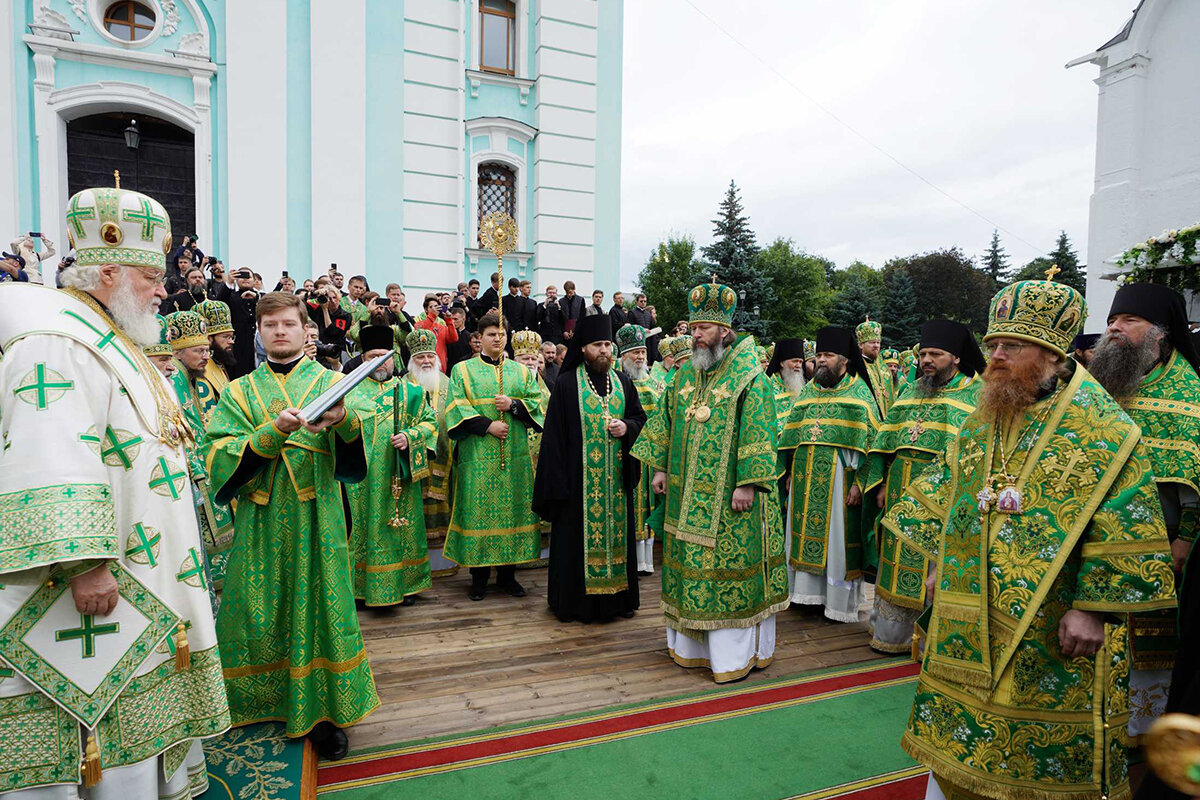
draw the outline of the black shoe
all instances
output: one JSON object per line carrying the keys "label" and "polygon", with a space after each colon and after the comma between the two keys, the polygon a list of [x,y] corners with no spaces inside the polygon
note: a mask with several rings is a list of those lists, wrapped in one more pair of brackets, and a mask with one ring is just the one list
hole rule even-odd
{"label": "black shoe", "polygon": [[638,570],[636,575],[643,576],[649,576],[653,574],[653,572],[644,570]]}
{"label": "black shoe", "polygon": [[404,597],[401,604],[403,606],[412,606],[416,604],[416,595],[409,595]]}
{"label": "black shoe", "polygon": [[526,591],[522,585],[514,579],[502,585],[502,587],[507,594],[513,597],[522,597],[526,596]]}
{"label": "black shoe", "polygon": [[317,724],[309,733],[308,737],[313,743],[320,757],[325,760],[336,761],[345,758],[349,751],[348,738],[344,731],[329,722],[325,721]]}
{"label": "black shoe", "polygon": [[470,590],[469,588],[468,596],[471,601],[481,601],[484,597],[486,593],[486,585],[481,585],[472,583]]}
{"label": "black shoe", "polygon": [[620,612],[620,616],[624,618],[629,619],[634,617],[636,612],[633,610],[626,610],[628,611]]}

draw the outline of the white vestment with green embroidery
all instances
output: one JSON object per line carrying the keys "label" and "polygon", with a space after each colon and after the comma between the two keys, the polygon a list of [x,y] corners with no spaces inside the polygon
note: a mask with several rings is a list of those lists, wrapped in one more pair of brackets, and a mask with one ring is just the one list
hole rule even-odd
{"label": "white vestment with green embroidery", "polygon": [[[77,784],[87,729],[94,731],[104,771],[115,788],[126,768],[161,756],[157,782],[178,784],[178,770],[197,740],[227,730],[229,717],[186,458],[183,448],[160,439],[160,419],[153,382],[173,397],[162,376],[114,332],[108,318],[63,291],[23,284],[0,288],[0,794],[38,786]],[[116,565],[122,594],[112,615],[83,616],[74,610],[69,577],[102,560]],[[186,669],[176,668],[175,631],[184,624],[190,656]]]}

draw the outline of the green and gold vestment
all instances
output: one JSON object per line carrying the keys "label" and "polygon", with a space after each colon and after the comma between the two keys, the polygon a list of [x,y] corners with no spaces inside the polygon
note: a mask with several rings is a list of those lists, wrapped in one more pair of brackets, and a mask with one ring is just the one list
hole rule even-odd
{"label": "green and gold vestment", "polygon": [[[422,483],[430,474],[428,452],[436,449],[437,430],[435,413],[427,403],[424,390],[413,383],[394,377],[382,383],[369,377],[351,391],[344,402],[360,419],[368,469],[364,481],[346,485],[352,523],[349,552],[353,574],[354,596],[372,607],[400,604],[405,596],[429,589],[432,585],[424,518]],[[389,440],[397,432],[407,435],[408,448],[397,452]],[[399,393],[398,431],[393,413]],[[397,456],[405,465],[397,475]]]}
{"label": "green and gold vestment", "polygon": [[890,370],[884,362],[878,356],[874,359],[867,359],[864,355],[863,360],[870,378],[870,390],[877,403],[877,415],[881,418],[886,415],[893,400],[893,380]]}
{"label": "green and gold vestment", "polygon": [[[634,505],[635,518],[635,535],[638,541],[644,541],[653,535],[646,525],[651,512],[661,499],[651,490],[652,470],[643,463]],[[644,379],[631,381],[638,392],[639,398],[647,419],[655,415],[666,386],[652,376]]]}
{"label": "green and gold vestment", "polygon": [[[752,337],[742,337],[713,369],[702,373],[693,368],[676,369],[660,401],[658,412],[650,417],[631,453],[654,471],[667,472],[667,490],[664,504],[662,606],[669,626],[677,631],[751,627],[787,606],[787,579],[777,481],[779,475],[774,384],[761,370]],[[730,506],[734,488],[751,485],[757,489],[749,512],[734,512]],[[710,410],[706,421],[697,420],[695,409],[704,406]]]}
{"label": "green and gold vestment", "polygon": [[[787,561],[792,568],[812,574],[823,574],[826,570],[830,522],[835,502],[845,504],[846,497],[833,497],[833,488],[838,468],[844,469],[846,491],[854,483],[857,470],[842,462],[841,450],[854,451],[865,457],[880,423],[871,387],[858,375],[847,373],[835,387],[828,389],[811,380],[794,403],[780,441],[780,450],[793,450],[790,485],[791,499],[791,549]],[[837,581],[861,579],[864,562],[864,546],[859,533],[860,506],[846,506],[845,518],[846,576],[830,576]]]}
{"label": "green and gold vestment", "polygon": [[[450,384],[448,376],[438,371],[438,388],[434,391],[422,390],[436,417],[437,433],[435,453],[430,462],[430,473],[422,482],[424,518],[428,549],[443,549],[450,518],[451,461],[452,444],[446,428],[446,414]],[[435,578],[456,573],[457,567],[449,569],[435,569],[432,573]],[[419,387],[410,372],[403,377],[405,381]]]}
{"label": "green and gold vestment", "polygon": [[[541,404],[541,391],[531,370],[506,357],[497,365],[481,357],[459,362],[452,371],[445,425],[453,442],[453,489],[451,518],[443,554],[453,562],[470,567],[518,564],[539,559],[541,552],[540,520],[532,510],[533,471],[527,435],[541,428],[545,410]],[[534,424],[533,429],[511,412],[502,415],[509,428],[507,437],[502,440],[485,433],[470,433],[469,428],[500,419],[494,397],[501,394],[500,370],[503,369],[503,394],[522,404]]]}
{"label": "green and gold vestment", "polygon": [[285,721],[288,736],[301,736],[322,720],[346,728],[376,709],[379,704],[356,613],[347,547],[347,530],[340,493],[332,490],[337,480],[352,482],[363,479],[365,465],[359,417],[349,408],[342,423],[316,435],[303,428],[287,435],[274,426],[277,415],[287,407],[302,407],[343,376],[302,357],[285,376],[274,373],[269,362],[231,383],[221,397],[208,429],[207,468],[220,501],[236,495],[235,534],[217,626],[227,689],[235,725],[266,720]]}
{"label": "green and gold vestment", "polygon": [[[1003,448],[1023,499],[1021,514],[1003,514],[989,503],[981,513],[980,493],[1004,471],[994,426],[977,413],[970,416],[946,452],[919,477],[885,518],[885,525],[937,565],[937,584],[921,676],[903,747],[950,785],[996,800],[1127,798],[1128,658],[1124,614],[1170,607],[1175,599],[1166,536],[1150,464],[1135,424],[1085,371],[1077,368],[1067,385],[1030,407],[1007,431]],[[1105,643],[1094,657],[1062,657],[1057,631],[1063,615],[1071,609],[1107,614]]]}
{"label": "green and gold vestment", "polygon": [[[902,497],[904,490],[934,458],[943,453],[976,405],[976,397],[983,379],[956,372],[953,378],[932,397],[926,398],[917,394],[913,384],[906,384],[897,400],[891,407],[872,443],[865,465],[857,477],[866,503],[874,504],[873,491],[887,480],[884,513]],[[925,607],[925,581],[930,564],[917,550],[903,543],[886,528],[877,531],[878,555],[877,595],[897,606],[919,610]]]}

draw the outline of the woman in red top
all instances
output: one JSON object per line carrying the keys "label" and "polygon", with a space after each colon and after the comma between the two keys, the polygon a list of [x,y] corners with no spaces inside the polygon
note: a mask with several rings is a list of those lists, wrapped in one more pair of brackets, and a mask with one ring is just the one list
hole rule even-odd
{"label": "woman in red top", "polygon": [[425,296],[424,305],[425,314],[415,323],[417,327],[433,331],[437,339],[436,352],[443,372],[447,372],[447,345],[458,341],[458,332],[450,321],[448,308],[442,309],[436,296],[431,294]]}

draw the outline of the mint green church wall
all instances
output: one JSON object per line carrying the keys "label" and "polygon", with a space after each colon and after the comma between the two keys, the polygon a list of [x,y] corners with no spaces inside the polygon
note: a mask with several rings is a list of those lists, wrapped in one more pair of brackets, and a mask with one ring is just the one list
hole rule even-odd
{"label": "mint green church wall", "polygon": [[619,287],[621,141],[622,125],[623,0],[604,0],[598,2],[597,117],[595,186],[595,236],[594,255],[595,285],[606,289],[610,293]]}

